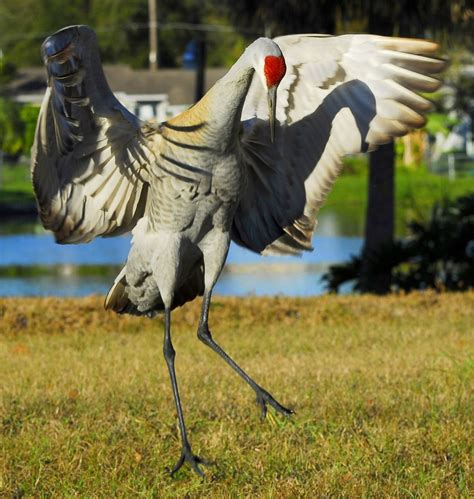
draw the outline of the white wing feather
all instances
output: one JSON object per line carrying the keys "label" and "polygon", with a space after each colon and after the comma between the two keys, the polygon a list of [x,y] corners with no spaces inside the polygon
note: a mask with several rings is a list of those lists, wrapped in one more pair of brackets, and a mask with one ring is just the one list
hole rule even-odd
{"label": "white wing feather", "polygon": [[266,91],[258,78],[254,77],[243,108],[244,133],[241,140],[242,160],[248,172],[248,187],[235,215],[232,237],[236,242],[256,252],[289,254],[311,249],[311,240],[316,224],[316,216],[341,169],[341,160],[344,155],[366,151],[424,125],[431,103],[416,92],[434,92],[441,83],[431,75],[444,69],[445,61],[430,57],[437,51],[437,44],[428,41],[365,35],[345,35],[337,37],[314,35],[292,35],[275,39],[286,60],[287,72],[278,89],[276,116],[279,122],[275,144],[270,143]]}

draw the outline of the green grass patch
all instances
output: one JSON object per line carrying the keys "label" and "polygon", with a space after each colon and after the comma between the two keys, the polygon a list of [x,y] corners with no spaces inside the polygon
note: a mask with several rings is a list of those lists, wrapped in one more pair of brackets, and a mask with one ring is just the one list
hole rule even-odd
{"label": "green grass patch", "polygon": [[[451,182],[447,177],[433,174],[422,168],[417,169],[398,167],[396,171],[395,188],[395,201],[396,233],[400,235],[406,233],[406,224],[413,219],[422,220],[428,219],[434,204],[444,199],[451,199],[474,192],[474,176],[460,176]],[[356,174],[344,173],[336,181],[325,206],[322,210],[330,210],[348,225],[359,226],[365,222],[365,213],[367,204],[368,186],[368,176],[360,164],[355,168]]]}
{"label": "green grass patch", "polygon": [[0,203],[5,204],[31,203],[35,202],[28,164],[17,164],[19,165],[4,164],[1,168],[0,172],[1,176],[0,189]]}
{"label": "green grass patch", "polygon": [[199,315],[198,301],[173,312],[172,324],[178,374],[186,419],[194,452],[215,462],[202,481],[186,467],[173,479],[164,471],[178,459],[180,445],[168,376],[162,353],[162,319],[149,320],[103,312],[101,296],[82,299],[0,299],[0,496],[49,497],[331,497],[470,497],[474,492],[472,466],[474,343],[472,328],[474,293],[456,294],[423,293],[379,298],[366,296],[299,299],[215,298],[211,313],[211,325],[215,338],[267,389],[297,412],[290,420],[272,414],[262,423],[250,389],[211,351],[198,342],[195,334]]}

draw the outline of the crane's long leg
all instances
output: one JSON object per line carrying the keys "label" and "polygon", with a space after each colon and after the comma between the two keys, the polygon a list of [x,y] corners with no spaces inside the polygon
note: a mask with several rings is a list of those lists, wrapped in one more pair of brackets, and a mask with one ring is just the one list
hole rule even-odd
{"label": "crane's long leg", "polygon": [[256,403],[260,406],[262,413],[262,418],[265,418],[267,411],[267,404],[269,404],[277,411],[287,416],[292,415],[294,411],[281,405],[270,393],[265,390],[254,381],[214,340],[208,326],[208,318],[212,291],[206,291],[204,295],[200,321],[198,332],[198,338],[223,358],[225,362],[241,376],[250,386],[256,392]]}
{"label": "crane's long leg", "polygon": [[178,461],[172,470],[170,475],[174,475],[182,466],[185,462],[189,462],[196,473],[203,477],[204,475],[203,471],[200,469],[199,464],[208,464],[205,460],[193,454],[191,448],[187,435],[179,393],[174,365],[175,355],[175,351],[171,339],[171,313],[168,307],[165,310],[165,332],[163,350],[164,355],[170,375],[172,388],[176,407],[180,431],[181,435],[182,447],[181,455]]}

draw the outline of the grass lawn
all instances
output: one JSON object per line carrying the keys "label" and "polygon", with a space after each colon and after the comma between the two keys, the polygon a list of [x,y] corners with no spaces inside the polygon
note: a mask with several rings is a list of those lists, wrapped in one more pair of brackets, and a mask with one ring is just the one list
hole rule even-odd
{"label": "grass lawn", "polygon": [[199,312],[198,301],[174,312],[172,322],[178,374],[186,418],[195,453],[214,461],[203,481],[186,467],[172,480],[164,470],[178,459],[180,447],[170,386],[162,352],[162,322],[104,313],[101,296],[82,299],[0,299],[0,497],[72,497],[329,497],[472,497],[474,493],[473,453],[474,293],[456,294],[421,293],[406,296],[372,297],[325,297],[305,299],[215,298],[210,323],[217,340],[265,387],[283,403],[295,408],[296,414],[289,420],[272,414],[262,423],[250,389],[212,352],[197,341],[195,334]]}

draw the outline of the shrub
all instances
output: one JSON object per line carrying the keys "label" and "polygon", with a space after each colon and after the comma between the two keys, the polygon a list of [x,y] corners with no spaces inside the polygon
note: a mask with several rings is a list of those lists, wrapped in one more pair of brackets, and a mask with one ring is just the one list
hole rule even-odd
{"label": "shrub", "polygon": [[13,101],[0,97],[0,151],[11,157],[18,157],[22,150],[22,124],[18,112],[18,106]]}
{"label": "shrub", "polygon": [[[410,236],[397,240],[393,244],[383,247],[369,255],[368,263],[372,274],[376,274],[381,269],[391,268],[391,288],[395,291],[407,291],[431,288],[441,291],[446,290],[459,291],[474,288],[474,193],[451,201],[446,200],[434,206],[430,220],[424,223],[415,221],[408,224]],[[323,278],[329,291],[337,292],[344,282],[355,281],[355,290],[363,292],[360,277],[363,255],[355,256],[347,263],[331,266]]]}
{"label": "shrub", "polygon": [[36,124],[39,112],[39,107],[31,105],[20,105],[9,99],[0,97],[0,150],[12,159],[16,159],[22,154],[29,155],[33,141]]}

